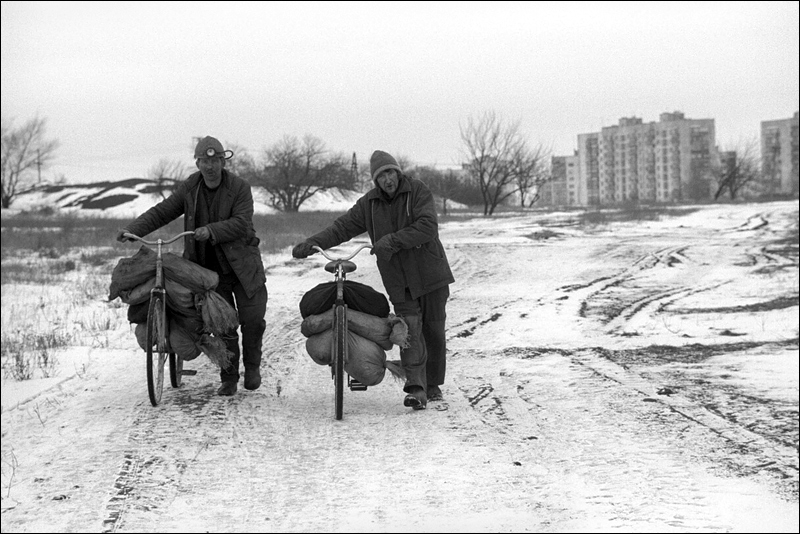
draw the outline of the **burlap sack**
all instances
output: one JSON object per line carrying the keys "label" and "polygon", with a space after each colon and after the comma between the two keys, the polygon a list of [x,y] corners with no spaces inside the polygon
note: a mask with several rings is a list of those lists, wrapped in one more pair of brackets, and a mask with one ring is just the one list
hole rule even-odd
{"label": "burlap sack", "polygon": [[[407,326],[403,319],[390,314],[386,319],[354,310],[348,309],[347,313],[349,330],[377,344],[384,350],[390,350],[396,343],[404,349],[407,345]],[[332,328],[333,314],[333,308],[323,313],[306,317],[301,324],[301,332],[306,338],[324,331],[324,330]]]}
{"label": "burlap sack", "polygon": [[191,335],[197,341],[204,330],[203,321],[199,311],[195,309],[192,314],[186,315],[170,314],[170,320],[185,331],[186,333]]}
{"label": "burlap sack", "polygon": [[313,361],[320,365],[331,365],[332,357],[333,329],[328,330],[309,336],[306,342],[306,349]]}
{"label": "burlap sack", "polygon": [[[155,276],[156,252],[148,246],[143,245],[134,256],[120,259],[112,272],[109,296],[109,300],[113,300],[119,296],[121,291],[132,289]],[[202,293],[217,287],[219,280],[218,274],[212,271],[170,252],[164,252],[162,256],[163,264],[163,271],[165,278],[179,283],[194,293]]]}
{"label": "burlap sack", "polygon": [[191,361],[200,355],[201,350],[197,343],[199,336],[191,334],[181,327],[178,324],[173,318],[170,322],[170,332],[169,339],[172,350],[186,361]]}
{"label": "burlap sack", "polygon": [[171,309],[183,315],[188,316],[195,312],[194,295],[190,290],[180,283],[169,278],[165,278],[165,287],[167,294],[166,304]]}
{"label": "burlap sack", "polygon": [[120,259],[112,272],[109,297],[109,301],[113,300],[119,296],[122,290],[130,290],[143,283],[155,276],[156,253],[146,246],[143,245],[132,257]]}
{"label": "burlap sack", "polygon": [[127,318],[130,323],[134,323],[139,324],[146,323],[147,319],[147,315],[149,310],[150,299],[149,298],[145,301],[137,304],[130,305],[127,312]]}
{"label": "burlap sack", "polygon": [[355,333],[348,332],[348,357],[344,367],[346,372],[356,380],[368,386],[373,386],[379,384],[384,378],[386,367],[386,353],[378,344]]}
{"label": "burlap sack", "polygon": [[202,298],[198,300],[205,330],[219,336],[227,335],[235,331],[239,325],[238,315],[236,310],[220,295],[214,291],[206,291]]}
{"label": "burlap sack", "polygon": [[[141,323],[136,325],[135,330],[135,336],[139,345],[143,349],[141,350],[147,351],[147,340],[146,336],[147,332],[147,323]],[[169,333],[168,331],[167,340],[167,344],[166,351],[171,352],[172,350],[169,341]],[[155,340],[154,341],[154,351],[156,347]]]}
{"label": "burlap sack", "polygon": [[[396,361],[387,361],[385,351],[376,343],[351,332],[348,332],[348,359],[345,365],[345,371],[356,380],[368,386],[377,385],[383,380],[387,369],[391,372],[392,376],[398,379],[404,379],[404,374],[401,364]],[[333,329],[328,330],[311,336],[306,340],[306,349],[310,356],[318,365],[328,365],[332,362],[333,346]]]}
{"label": "burlap sack", "polygon": [[227,348],[223,340],[207,334],[201,334],[198,344],[204,354],[216,365],[222,369],[228,369],[231,365],[231,360],[234,356]]}
{"label": "burlap sack", "polygon": [[217,273],[172,253],[162,253],[164,275],[168,279],[179,283],[184,286],[193,293],[204,293],[217,287],[219,281],[219,277]]}
{"label": "burlap sack", "polygon": [[301,333],[308,338],[316,334],[318,334],[330,329],[333,327],[333,310],[332,308],[323,313],[311,315],[307,316],[301,323]]}
{"label": "burlap sack", "polygon": [[152,277],[143,283],[138,285],[131,289],[119,290],[119,298],[126,304],[131,305],[141,304],[142,302],[149,301],[151,291],[155,284],[155,277]]}

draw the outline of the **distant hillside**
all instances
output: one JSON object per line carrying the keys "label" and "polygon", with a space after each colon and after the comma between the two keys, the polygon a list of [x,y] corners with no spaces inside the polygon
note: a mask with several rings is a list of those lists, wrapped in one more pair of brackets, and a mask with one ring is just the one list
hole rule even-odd
{"label": "distant hillside", "polygon": [[[1,210],[4,215],[10,215],[21,212],[37,212],[46,208],[64,212],[70,212],[85,216],[124,218],[133,218],[144,212],[162,199],[154,180],[142,178],[131,178],[115,182],[108,181],[83,184],[44,184],[16,197],[10,208]],[[362,194],[357,192],[333,190],[315,195],[301,206],[301,211],[343,211],[349,208]],[[269,196],[262,187],[253,187],[254,204],[255,214],[273,214],[276,210],[268,204]]]}

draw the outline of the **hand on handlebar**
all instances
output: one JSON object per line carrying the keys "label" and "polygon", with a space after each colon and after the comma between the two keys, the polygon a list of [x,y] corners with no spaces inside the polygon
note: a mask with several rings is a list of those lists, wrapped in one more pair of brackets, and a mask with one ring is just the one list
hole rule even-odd
{"label": "hand on handlebar", "polygon": [[195,239],[200,242],[203,242],[209,239],[211,236],[210,230],[204,226],[199,228],[195,229],[194,234]]}
{"label": "hand on handlebar", "polygon": [[194,231],[185,231],[171,238],[164,240],[159,238],[157,241],[148,241],[131,233],[126,229],[122,229],[116,234],[116,239],[121,242],[132,242],[139,241],[144,244],[149,245],[167,245],[172,243],[183,237],[194,234]]}
{"label": "hand on handlebar", "polygon": [[298,244],[294,247],[292,251],[292,255],[294,258],[301,259],[305,258],[317,252],[313,247],[313,245],[307,241]]}
{"label": "hand on handlebar", "polygon": [[124,234],[129,233],[127,229],[120,229],[116,235],[116,239],[117,241],[122,243],[132,241],[134,241],[134,239],[125,236]]}

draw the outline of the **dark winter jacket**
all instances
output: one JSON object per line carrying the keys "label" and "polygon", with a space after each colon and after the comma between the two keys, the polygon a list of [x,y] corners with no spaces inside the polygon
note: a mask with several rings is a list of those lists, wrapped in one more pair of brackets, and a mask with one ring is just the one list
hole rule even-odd
{"label": "dark winter jacket", "polygon": [[348,212],[335,220],[330,227],[307,239],[324,250],[350,240],[366,231],[373,243],[389,234],[394,252],[389,261],[378,259],[377,264],[385,288],[392,303],[404,302],[406,287],[414,299],[454,282],[453,276],[443,247],[438,236],[438,224],[433,195],[423,182],[401,174],[397,192],[391,200],[377,186],[362,196]]}
{"label": "dark winter jacket", "polygon": [[[249,297],[253,296],[266,281],[265,273],[252,220],[254,209],[251,187],[248,183],[223,169],[223,177],[211,209],[212,213],[207,215],[204,220],[218,221],[207,224],[211,234],[211,243],[221,250]],[[179,184],[173,194],[150,209],[125,227],[131,233],[143,237],[184,214],[184,231],[195,231],[198,209],[206,209],[204,201],[198,204],[198,196],[203,178],[199,170]],[[197,247],[202,247],[205,243],[198,243],[191,235],[185,237],[184,258],[197,263]]]}

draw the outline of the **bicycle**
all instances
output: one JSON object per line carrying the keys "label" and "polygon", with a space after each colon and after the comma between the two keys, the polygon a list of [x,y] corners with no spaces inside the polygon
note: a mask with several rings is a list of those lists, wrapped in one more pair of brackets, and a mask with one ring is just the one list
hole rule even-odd
{"label": "bicycle", "polygon": [[[343,416],[344,376],[344,366],[348,357],[348,347],[347,338],[348,328],[347,311],[348,307],[343,298],[344,284],[347,274],[356,270],[356,264],[349,260],[365,249],[371,249],[372,245],[363,245],[349,256],[342,258],[335,258],[329,255],[321,248],[317,246],[312,246],[331,262],[325,264],[325,270],[334,274],[336,285],[336,298],[333,308],[333,343],[332,360],[330,364],[335,393],[334,411],[336,420],[341,420]],[[355,380],[348,375],[346,380],[351,391],[365,391],[367,386]]]}
{"label": "bicycle", "polygon": [[130,233],[124,232],[123,236],[140,242],[144,244],[157,246],[155,285],[151,290],[151,294],[147,317],[146,342],[148,394],[152,405],[156,406],[160,403],[163,390],[164,368],[165,361],[169,359],[169,369],[170,381],[173,388],[181,387],[183,375],[194,375],[197,371],[183,371],[183,358],[173,352],[168,352],[166,305],[166,291],[163,274],[162,246],[170,244],[187,235],[193,235],[194,231],[185,231],[168,240],[149,241]]}

